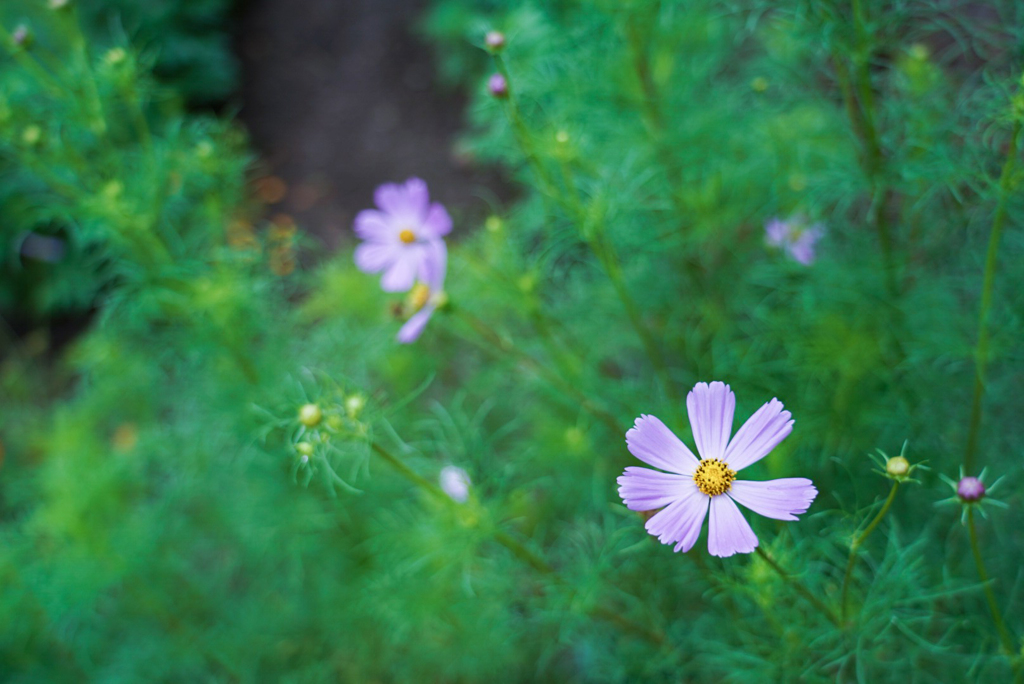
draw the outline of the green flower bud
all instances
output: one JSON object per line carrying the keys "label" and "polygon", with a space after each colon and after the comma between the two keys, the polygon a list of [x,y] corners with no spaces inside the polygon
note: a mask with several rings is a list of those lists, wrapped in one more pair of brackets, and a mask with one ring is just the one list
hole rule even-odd
{"label": "green flower bud", "polygon": [[302,456],[308,458],[312,456],[314,452],[314,445],[309,442],[304,441],[296,444],[295,447],[296,451]]}
{"label": "green flower bud", "polygon": [[307,427],[311,428],[317,426],[321,421],[323,416],[322,411],[317,404],[309,403],[302,406],[299,411],[299,419],[300,423]]}
{"label": "green flower bud", "polygon": [[885,467],[887,475],[894,477],[902,477],[908,475],[910,468],[910,463],[904,456],[896,456],[888,459]]}
{"label": "green flower bud", "polygon": [[344,402],[345,411],[348,417],[354,420],[358,418],[365,406],[366,402],[365,397],[357,393],[347,396]]}

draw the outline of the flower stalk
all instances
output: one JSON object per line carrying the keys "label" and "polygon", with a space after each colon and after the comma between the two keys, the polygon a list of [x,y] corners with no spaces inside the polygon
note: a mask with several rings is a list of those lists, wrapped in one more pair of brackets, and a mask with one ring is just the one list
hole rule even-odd
{"label": "flower stalk", "polygon": [[964,472],[970,474],[974,468],[981,423],[982,403],[985,386],[985,376],[989,354],[990,320],[993,298],[995,274],[997,265],[999,244],[1007,216],[1007,206],[1018,155],[1018,142],[1022,123],[1018,120],[1014,123],[1008,148],[1007,157],[1002,169],[999,186],[1000,194],[989,238],[979,311],[977,343],[975,354],[975,379],[968,435],[964,458]]}
{"label": "flower stalk", "polygon": [[[542,557],[504,530],[495,529],[493,533],[494,540],[511,552],[514,556],[539,572],[551,578],[554,583],[571,590],[571,584],[553,567]],[[446,504],[453,506],[461,505],[453,500],[437,485],[418,474],[402,461],[376,442],[370,442],[373,451],[382,458],[401,475],[420,488]],[[659,646],[668,646],[664,632],[635,622],[606,607],[598,605],[589,609],[593,615],[616,625],[624,630],[635,634]]]}

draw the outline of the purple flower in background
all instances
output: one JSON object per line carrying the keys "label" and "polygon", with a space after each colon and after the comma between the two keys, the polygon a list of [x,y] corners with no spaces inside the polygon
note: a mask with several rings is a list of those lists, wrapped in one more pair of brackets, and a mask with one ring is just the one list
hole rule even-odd
{"label": "purple flower in background", "polygon": [[447,251],[444,241],[438,240],[427,245],[422,280],[414,285],[407,299],[406,307],[412,314],[397,334],[397,340],[404,344],[412,343],[420,336],[436,309],[447,303],[447,296],[444,289],[447,261]]}
{"label": "purple flower in background", "polygon": [[793,259],[806,266],[811,264],[815,259],[815,243],[824,235],[824,225],[817,223],[808,225],[807,217],[796,215],[785,221],[774,217],[765,224],[766,242],[771,246],[784,249]]}
{"label": "purple flower in background", "polygon": [[365,241],[356,248],[354,257],[358,268],[367,273],[383,272],[381,288],[389,292],[399,292],[411,289],[417,279],[426,280],[429,260],[438,243],[443,244],[442,237],[450,232],[453,223],[442,204],[430,202],[426,183],[419,178],[410,178],[404,185],[385,184],[378,187],[373,195],[378,209],[368,209],[360,212],[355,219],[354,227],[356,235]]}
{"label": "purple flower in background", "polygon": [[657,417],[642,415],[626,434],[627,447],[635,457],[662,470],[628,466],[618,480],[620,495],[629,509],[636,511],[661,510],[647,520],[645,528],[664,544],[676,543],[674,551],[689,551],[697,541],[705,518],[710,510],[708,549],[713,556],[727,557],[737,553],[751,553],[758,545],[758,540],[737,506],[737,502],[761,515],[781,520],[797,520],[796,515],[806,511],[818,493],[812,482],[804,478],[786,478],[760,482],[735,479],[737,472],[763,458],[791,432],[794,421],[778,400],[773,398],[750,417],[730,440],[736,398],[729,386],[721,382],[697,383],[687,397],[687,409],[700,460]]}
{"label": "purple flower in background", "polygon": [[464,503],[468,500],[471,483],[469,476],[464,469],[451,465],[447,465],[441,470],[439,476],[439,484],[441,488],[450,498],[459,503]]}
{"label": "purple flower in background", "polygon": [[488,79],[488,88],[490,93],[497,98],[503,98],[508,96],[508,85],[507,81],[503,75],[499,73],[495,73]]}

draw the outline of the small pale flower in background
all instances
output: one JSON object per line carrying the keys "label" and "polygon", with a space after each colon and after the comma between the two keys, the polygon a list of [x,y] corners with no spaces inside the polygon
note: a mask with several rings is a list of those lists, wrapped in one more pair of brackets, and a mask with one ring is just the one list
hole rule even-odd
{"label": "small pale flower in background", "polygon": [[417,280],[428,280],[429,261],[440,242],[443,248],[443,237],[451,231],[452,221],[442,204],[430,202],[426,182],[413,177],[403,184],[385,184],[378,187],[374,196],[378,209],[363,210],[355,218],[354,231],[364,242],[356,248],[354,257],[358,269],[368,273],[384,272],[380,284],[386,292],[401,292],[411,289]]}
{"label": "small pale flower in background", "polygon": [[771,219],[765,225],[766,243],[773,247],[784,249],[791,258],[804,265],[810,265],[816,259],[815,245],[824,233],[824,226],[820,223],[809,224],[808,219],[800,215],[796,215],[784,221],[778,218]]}
{"label": "small pale flower in background", "polygon": [[776,398],[765,404],[749,418],[730,440],[735,406],[735,394],[723,382],[697,383],[687,397],[687,409],[700,460],[655,416],[642,415],[626,434],[627,447],[635,457],[661,470],[629,466],[618,480],[620,495],[630,510],[644,512],[662,509],[647,520],[645,528],[664,544],[676,543],[674,550],[686,552],[694,546],[710,509],[708,549],[712,555],[726,557],[739,553],[751,553],[758,545],[758,539],[736,505],[740,504],[761,515],[780,520],[797,520],[796,515],[806,511],[818,493],[812,482],[804,478],[787,478],[765,481],[735,480],[739,471],[763,458],[791,432],[794,421]]}
{"label": "small pale flower in background", "polygon": [[488,90],[495,98],[504,98],[508,96],[508,84],[506,79],[501,73],[495,73],[488,79]]}
{"label": "small pale flower in background", "polygon": [[469,476],[465,470],[456,466],[448,465],[441,469],[439,476],[439,484],[441,488],[450,498],[459,503],[464,503],[468,500],[471,483]]}

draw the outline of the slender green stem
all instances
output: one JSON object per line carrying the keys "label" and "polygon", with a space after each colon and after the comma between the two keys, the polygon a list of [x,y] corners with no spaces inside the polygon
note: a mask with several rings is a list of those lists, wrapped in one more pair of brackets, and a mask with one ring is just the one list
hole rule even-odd
{"label": "slender green stem", "polygon": [[894,482],[885,503],[868,526],[857,536],[851,544],[849,557],[842,585],[840,607],[841,619],[845,623],[847,616],[848,600],[848,589],[858,550],[886,515],[895,499],[899,486],[899,482]]}
{"label": "slender green stem", "polygon": [[467,323],[481,339],[487,343],[486,348],[500,355],[509,354],[513,356],[537,375],[560,391],[578,402],[581,407],[601,422],[613,433],[622,433],[622,427],[619,421],[607,410],[597,405],[573,385],[552,371],[472,314],[461,309],[455,309],[456,315]]}
{"label": "slender green stem", "polygon": [[649,359],[654,366],[665,393],[675,405],[679,405],[681,399],[672,382],[667,364],[661,350],[645,322],[635,301],[630,294],[622,276],[621,263],[600,222],[588,229],[585,208],[570,172],[564,164],[562,169],[565,180],[567,193],[560,193],[553,179],[536,154],[527,128],[519,112],[514,95],[512,80],[501,56],[494,54],[494,60],[498,71],[505,77],[508,90],[506,98],[506,112],[518,143],[542,185],[542,194],[560,203],[570,214],[578,226],[581,238],[595,256],[611,283],[626,312],[628,319],[635,330]]}
{"label": "slender green stem", "polygon": [[999,184],[1000,196],[994,217],[989,239],[983,279],[978,325],[978,338],[975,354],[975,380],[968,435],[964,459],[964,473],[969,475],[973,472],[979,436],[982,413],[982,402],[985,385],[985,375],[988,358],[989,336],[989,323],[993,301],[994,285],[1000,239],[1007,217],[1007,206],[1012,184],[1012,178],[1016,165],[1018,153],[1017,146],[1022,124],[1018,120],[1013,127],[1006,160],[1003,166]]}
{"label": "slender green stem", "polygon": [[826,618],[838,627],[842,625],[834,612],[804,586],[794,579],[794,577],[786,571],[766,552],[759,545],[755,550],[758,555],[785,581],[810,603]]}
{"label": "slender green stem", "polygon": [[871,50],[863,7],[860,0],[852,0],[852,12],[856,44],[854,50],[854,69],[852,75],[841,54],[834,54],[832,59],[845,108],[854,130],[862,145],[861,159],[864,172],[871,186],[872,198],[868,219],[875,227],[882,253],[887,286],[891,295],[898,295],[899,289],[896,274],[892,231],[885,211],[893,194],[883,179],[885,159],[875,118],[875,106],[869,67]]}
{"label": "slender green stem", "polygon": [[[539,572],[551,578],[556,584],[572,590],[572,585],[564,578],[542,557],[504,530],[493,529],[493,538],[519,559]],[[404,477],[439,500],[451,506],[459,505],[448,497],[439,486],[421,476],[387,450],[375,442],[371,442],[371,448],[376,453]],[[589,608],[592,614],[646,639],[659,646],[667,646],[666,635],[661,631],[635,622],[608,608],[599,605]]]}
{"label": "slender green stem", "polygon": [[974,520],[973,507],[967,507],[967,524],[969,532],[970,543],[977,570],[994,623],[1004,650],[1010,656],[1014,655],[1013,639],[1003,619],[982,557]]}

